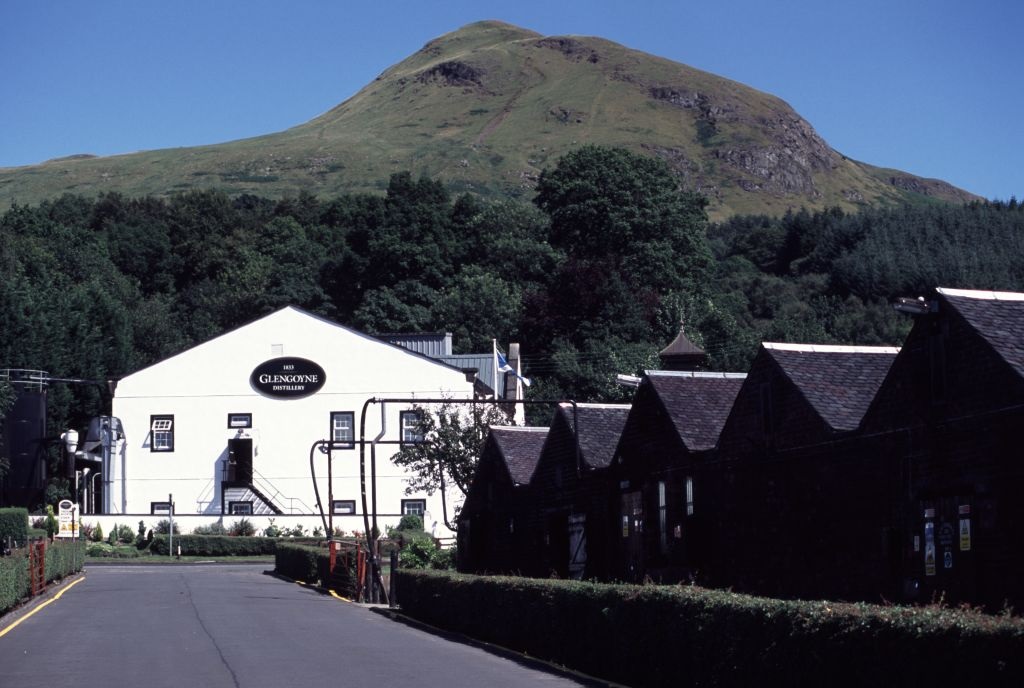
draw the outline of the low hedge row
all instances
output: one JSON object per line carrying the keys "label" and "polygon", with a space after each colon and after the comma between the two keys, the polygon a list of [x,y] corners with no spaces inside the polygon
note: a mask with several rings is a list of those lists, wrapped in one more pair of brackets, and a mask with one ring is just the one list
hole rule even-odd
{"label": "low hedge row", "polygon": [[275,555],[275,572],[289,578],[322,586],[346,596],[351,596],[353,591],[353,567],[351,558],[340,554],[336,560],[335,573],[331,574],[329,568],[330,559],[328,550],[322,547],[284,542],[279,542]]}
{"label": "low hedge row", "polygon": [[85,559],[86,542],[79,540],[58,540],[47,544],[45,563],[45,573],[47,582],[55,581],[82,570]]}
{"label": "low hedge row", "polygon": [[[5,612],[30,595],[30,586],[27,550],[19,549],[10,556],[0,558],[0,613]],[[58,580],[81,570],[84,564],[85,546],[83,542],[77,541],[59,541],[47,544],[45,560],[45,575],[47,582]]]}
{"label": "low hedge row", "polygon": [[549,660],[598,677],[635,686],[732,686],[765,685],[810,686],[951,685],[1024,686],[1024,620],[960,609],[778,600],[685,586],[635,586],[505,577],[488,577],[437,571],[404,569],[397,573],[397,599],[404,613],[427,623]]}
{"label": "low hedge row", "polygon": [[28,530],[29,522],[27,509],[23,508],[0,508],[0,543],[6,544],[8,537],[19,546],[23,546],[28,541]]}
{"label": "low hedge row", "polygon": [[[174,555],[180,547],[182,555],[213,556],[244,556],[273,555],[279,542],[283,539],[255,536],[193,535],[174,535],[173,540]],[[150,546],[150,551],[155,554],[166,555],[170,553],[170,535],[155,535]],[[316,539],[300,540],[300,542],[315,543]]]}

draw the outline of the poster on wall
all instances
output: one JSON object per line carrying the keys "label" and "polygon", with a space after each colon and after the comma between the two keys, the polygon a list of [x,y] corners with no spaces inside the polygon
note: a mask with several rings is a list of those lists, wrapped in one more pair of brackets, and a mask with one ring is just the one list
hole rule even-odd
{"label": "poster on wall", "polygon": [[960,518],[960,534],[959,547],[960,551],[971,551],[971,539],[970,518]]}

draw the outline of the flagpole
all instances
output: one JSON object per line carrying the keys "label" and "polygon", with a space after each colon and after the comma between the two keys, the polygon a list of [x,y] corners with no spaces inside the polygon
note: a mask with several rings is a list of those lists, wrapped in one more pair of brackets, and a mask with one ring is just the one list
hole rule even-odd
{"label": "flagpole", "polygon": [[498,398],[498,389],[497,385],[498,375],[498,363],[496,339],[492,337],[492,387],[496,401]]}

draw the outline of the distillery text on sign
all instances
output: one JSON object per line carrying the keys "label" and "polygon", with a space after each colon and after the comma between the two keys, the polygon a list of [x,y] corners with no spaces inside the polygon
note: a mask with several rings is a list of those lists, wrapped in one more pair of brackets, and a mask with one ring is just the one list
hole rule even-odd
{"label": "distillery text on sign", "polygon": [[266,361],[255,368],[250,377],[250,382],[254,389],[267,396],[279,398],[297,398],[312,395],[321,389],[326,381],[326,375],[324,369],[316,363],[307,359],[292,357],[283,357]]}

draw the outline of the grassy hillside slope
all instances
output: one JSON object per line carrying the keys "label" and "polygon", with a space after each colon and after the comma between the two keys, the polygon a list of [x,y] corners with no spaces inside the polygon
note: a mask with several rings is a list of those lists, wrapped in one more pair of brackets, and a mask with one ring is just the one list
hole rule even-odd
{"label": "grassy hillside slope", "polygon": [[540,171],[566,152],[584,144],[614,145],[666,158],[688,188],[707,195],[713,219],[740,213],[782,214],[788,208],[838,206],[849,209],[908,201],[965,201],[975,197],[948,184],[854,161],[831,149],[812,127],[782,100],[729,80],[594,37],[546,37],[501,22],[474,23],[437,39],[383,73],[347,101],[307,123],[279,133],[210,146],[159,150],[107,157],[74,156],[27,167],[0,169],[0,207],[33,202],[65,192],[93,194],[105,191],[163,195],[190,188],[220,188],[230,192],[279,197],[305,190],[320,195],[383,189],[391,173],[404,170],[442,180],[457,191],[471,191],[486,196],[529,197]]}

